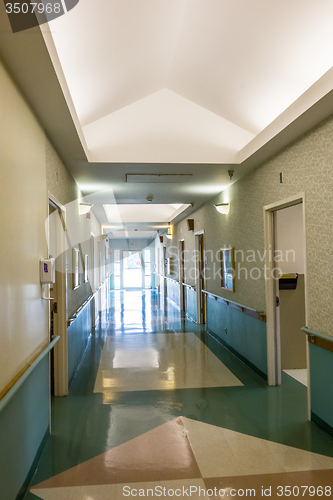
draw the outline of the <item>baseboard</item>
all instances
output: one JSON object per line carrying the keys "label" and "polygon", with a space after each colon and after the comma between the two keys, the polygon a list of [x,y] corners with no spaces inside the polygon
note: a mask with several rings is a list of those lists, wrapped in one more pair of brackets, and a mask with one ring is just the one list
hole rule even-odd
{"label": "baseboard", "polygon": [[253,364],[246,358],[224,341],[218,336],[207,329],[207,333],[213,337],[213,338],[227,349],[236,357],[245,364],[262,379],[267,383],[268,381],[268,376]]}
{"label": "baseboard", "polygon": [[313,412],[311,412],[311,421],[313,422],[320,427],[331,437],[333,437],[333,428]]}
{"label": "baseboard", "polygon": [[17,495],[15,500],[22,500],[26,494],[28,490],[36,470],[40,459],[50,434],[49,429],[48,427],[47,430],[38,449],[37,453],[28,473],[28,474],[18,494]]}

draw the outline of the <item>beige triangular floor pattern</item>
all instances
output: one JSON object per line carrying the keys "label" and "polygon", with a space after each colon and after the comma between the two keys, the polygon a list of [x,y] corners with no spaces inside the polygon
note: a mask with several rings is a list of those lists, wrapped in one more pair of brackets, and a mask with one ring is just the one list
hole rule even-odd
{"label": "beige triangular floor pattern", "polygon": [[[213,353],[193,332],[182,332],[175,335],[162,333],[129,335],[116,337],[107,337],[104,346],[93,392],[103,394],[103,403],[107,404],[113,401],[115,392],[159,390],[168,390],[211,387],[243,387],[242,383]],[[186,348],[186,363],[183,357]],[[165,369],[172,366],[171,370]]]}
{"label": "beige triangular floor pattern", "polygon": [[[38,484],[31,489],[32,493],[45,500],[52,500],[57,491],[59,498],[73,500],[87,498],[99,500],[114,498],[125,498],[122,494],[122,485],[153,485],[177,484],[186,485],[199,484],[203,486],[241,484],[250,477],[252,483],[265,483],[279,477],[281,482],[291,477],[296,481],[300,479],[306,482],[306,477],[314,483],[325,480],[326,484],[332,483],[333,458],[313,453],[200,422],[183,417],[179,417],[81,464]],[[91,491],[91,496],[86,492]]]}

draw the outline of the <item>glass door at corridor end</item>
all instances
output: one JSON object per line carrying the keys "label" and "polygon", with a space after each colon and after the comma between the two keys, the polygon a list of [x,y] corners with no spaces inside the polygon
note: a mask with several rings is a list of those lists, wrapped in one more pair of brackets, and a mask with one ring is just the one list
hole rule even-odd
{"label": "glass door at corridor end", "polygon": [[122,260],[123,268],[123,288],[127,289],[130,288],[134,288],[139,289],[143,288],[143,266],[142,255],[140,251],[123,251],[123,262]]}

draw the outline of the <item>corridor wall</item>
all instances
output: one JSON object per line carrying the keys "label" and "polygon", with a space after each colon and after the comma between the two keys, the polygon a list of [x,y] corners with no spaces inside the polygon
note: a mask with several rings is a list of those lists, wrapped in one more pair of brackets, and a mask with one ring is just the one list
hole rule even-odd
{"label": "corridor wall", "polygon": [[[332,278],[331,250],[333,242],[332,222],[333,218],[333,206],[331,202],[331,193],[333,188],[332,159],[333,119],[330,118],[273,158],[233,184],[219,195],[212,199],[192,215],[195,224],[193,233],[186,230],[187,223],[185,219],[174,227],[173,246],[185,235],[194,248],[194,233],[204,229],[204,244],[207,258],[206,273],[206,289],[210,292],[258,310],[265,310],[265,281],[263,269],[264,263],[264,238],[263,207],[301,192],[305,192],[307,273],[308,287],[308,306],[309,328],[333,337],[332,325],[333,315],[331,304],[333,299]],[[222,289],[219,277],[216,273],[219,267],[219,248],[233,245],[235,249],[236,271],[235,293]],[[222,202],[230,202],[230,213],[224,216],[217,212],[213,205]],[[185,264],[188,274],[192,265],[188,260]],[[283,183],[280,183],[280,172],[283,172]],[[259,272],[251,272],[252,268],[258,268]],[[237,165],[234,173],[237,181]]]}
{"label": "corridor wall", "polygon": [[[1,207],[2,211],[1,226],[0,270],[1,276],[0,301],[0,392],[3,396],[6,387],[26,365],[48,342],[48,304],[41,299],[41,291],[39,271],[39,259],[47,257],[47,250],[45,234],[45,223],[47,216],[47,201],[45,155],[45,134],[0,60],[0,123]],[[13,500],[19,492],[29,473],[31,467],[45,436],[48,432],[49,414],[49,386],[48,361],[43,361],[0,414],[0,490],[2,500]]]}
{"label": "corridor wall", "polygon": [[[331,195],[333,188],[332,164],[333,118],[325,121],[265,163],[237,181],[237,165],[234,176],[236,182],[191,215],[194,220],[194,232],[188,232],[186,219],[174,226],[173,247],[177,246],[179,240],[185,238],[185,248],[194,248],[195,232],[204,230],[205,255],[207,259],[206,270],[206,290],[212,293],[240,304],[258,310],[265,311],[264,238],[263,207],[304,191],[305,199],[307,303],[308,328],[327,336],[332,337],[333,312],[331,306],[333,299],[332,279],[333,275],[332,255],[333,237],[332,225],[333,215],[333,206],[331,202]],[[324,384],[325,388],[323,392],[321,385],[325,376],[320,367],[325,365],[330,372],[328,360],[333,364],[333,353],[318,348],[311,351],[311,391],[315,412],[324,422],[329,420],[325,408],[326,401],[333,400],[333,388]],[[219,273],[219,248],[231,246],[235,248],[235,293],[222,288]],[[250,323],[253,319],[249,316],[243,318],[246,324],[240,326],[241,332],[238,345],[233,344],[237,339],[223,339],[241,355],[241,346],[248,332],[252,332]],[[230,202],[230,211],[228,215],[222,215],[217,212],[213,204]],[[250,349],[249,361],[255,350],[262,350],[253,334],[253,345]],[[188,277],[193,266],[191,260],[187,259],[185,265]],[[257,368],[263,371],[263,356],[259,362],[255,362]],[[223,334],[224,323],[221,323],[220,331],[214,332],[219,335]],[[213,313],[208,310],[208,324]],[[225,314],[222,310],[217,313],[226,318]],[[282,171],[283,183],[279,182]]]}
{"label": "corridor wall", "polygon": [[[89,297],[101,284],[106,278],[108,261],[106,257],[106,241],[101,237],[102,229],[92,210],[89,218],[79,214],[79,203],[83,198],[80,189],[48,139],[46,137],[46,177],[48,193],[56,199],[66,210],[67,245],[66,258],[68,264],[67,281],[67,310],[68,318],[75,318],[67,330],[68,340],[68,380],[70,384],[74,377],[79,364],[94,326],[94,320],[98,318],[100,310],[104,307],[106,297],[104,297],[104,288],[96,294],[93,304],[81,307]],[[84,263],[80,262],[79,286],[73,289],[73,282],[72,255],[73,247],[80,249],[80,260],[87,254],[88,258],[88,282],[84,278]],[[76,313],[79,309],[80,313],[76,318]],[[94,236],[92,240],[90,235]]]}
{"label": "corridor wall", "polygon": [[[52,146],[29,106],[22,96],[2,62],[0,60],[0,129],[1,201],[3,217],[1,224],[2,234],[0,267],[1,279],[0,300],[0,399],[4,396],[18,375],[49,342],[49,304],[41,298],[39,259],[48,257],[46,232],[48,212],[48,199],[49,193],[66,208],[67,240],[68,249],[66,257],[68,268],[71,263],[72,246],[80,243],[83,254],[89,254],[91,267],[94,271],[99,261],[95,250],[95,261],[92,262],[90,232],[94,232],[96,249],[101,238],[101,228],[92,212],[90,220],[78,214],[78,205],[81,194],[74,180]],[[0,414],[0,441],[3,445],[0,450],[0,490],[2,500],[11,500],[15,498],[29,479],[49,431],[49,364],[47,356],[24,383],[21,388]],[[80,285],[76,290],[72,289],[72,275],[69,268],[67,276],[67,316],[72,315],[91,293],[91,279],[85,284],[81,273]],[[74,341],[69,343],[69,363],[73,366],[78,363],[91,329],[90,306],[85,319],[82,313],[80,320],[89,326],[70,339]],[[94,287],[99,285],[99,279],[106,279],[103,273],[95,272]],[[104,244],[104,258],[106,253]]]}
{"label": "corridor wall", "polygon": [[[46,172],[47,190],[52,195],[65,207],[66,211],[67,241],[69,248],[67,252],[67,259],[69,266],[69,271],[67,274],[67,289],[68,315],[71,316],[81,305],[94,290],[100,285],[98,272],[94,273],[94,280],[90,272],[88,282],[85,282],[81,272],[80,281],[80,286],[73,290],[72,262],[72,248],[80,246],[83,255],[88,254],[90,270],[98,271],[98,240],[101,240],[101,227],[92,210],[88,220],[85,215],[79,215],[79,203],[82,198],[82,194],[77,184],[61,160],[57,153],[47,138],[45,147],[46,155]],[[92,253],[90,238],[91,232],[94,236],[94,257]],[[82,265],[80,270],[83,271]]]}

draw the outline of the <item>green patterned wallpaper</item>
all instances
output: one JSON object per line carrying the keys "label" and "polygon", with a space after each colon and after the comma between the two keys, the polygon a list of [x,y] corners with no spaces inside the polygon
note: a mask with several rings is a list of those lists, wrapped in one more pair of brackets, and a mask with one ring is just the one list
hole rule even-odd
{"label": "green patterned wallpaper", "polygon": [[[332,306],[333,298],[333,206],[332,202],[333,182],[333,119],[329,119],[275,156],[275,157],[235,183],[218,196],[207,203],[192,216],[195,220],[195,231],[205,230],[205,249],[212,251],[213,261],[208,251],[207,290],[213,293],[253,308],[266,310],[264,271],[258,279],[244,279],[246,270],[249,274],[253,267],[264,267],[257,254],[256,262],[239,262],[235,264],[241,266],[241,279],[236,275],[236,293],[221,289],[219,277],[215,274],[219,266],[215,255],[219,248],[229,245],[244,251],[245,256],[249,255],[246,251],[253,250],[262,254],[264,250],[264,238],[263,207],[301,192],[305,192],[306,216],[306,235],[308,290],[308,309],[309,327],[325,334],[333,336],[332,324],[333,320]],[[185,228],[186,221],[182,221],[175,229],[174,243],[186,233],[187,248],[194,247],[194,232],[189,233]],[[231,202],[230,213],[226,216],[219,215],[213,205],[219,202]],[[280,172],[283,172],[283,184],[280,183]],[[257,278],[259,273],[253,271],[253,277]],[[243,168],[237,165],[234,170]],[[191,267],[192,263],[188,261],[187,266]]]}

